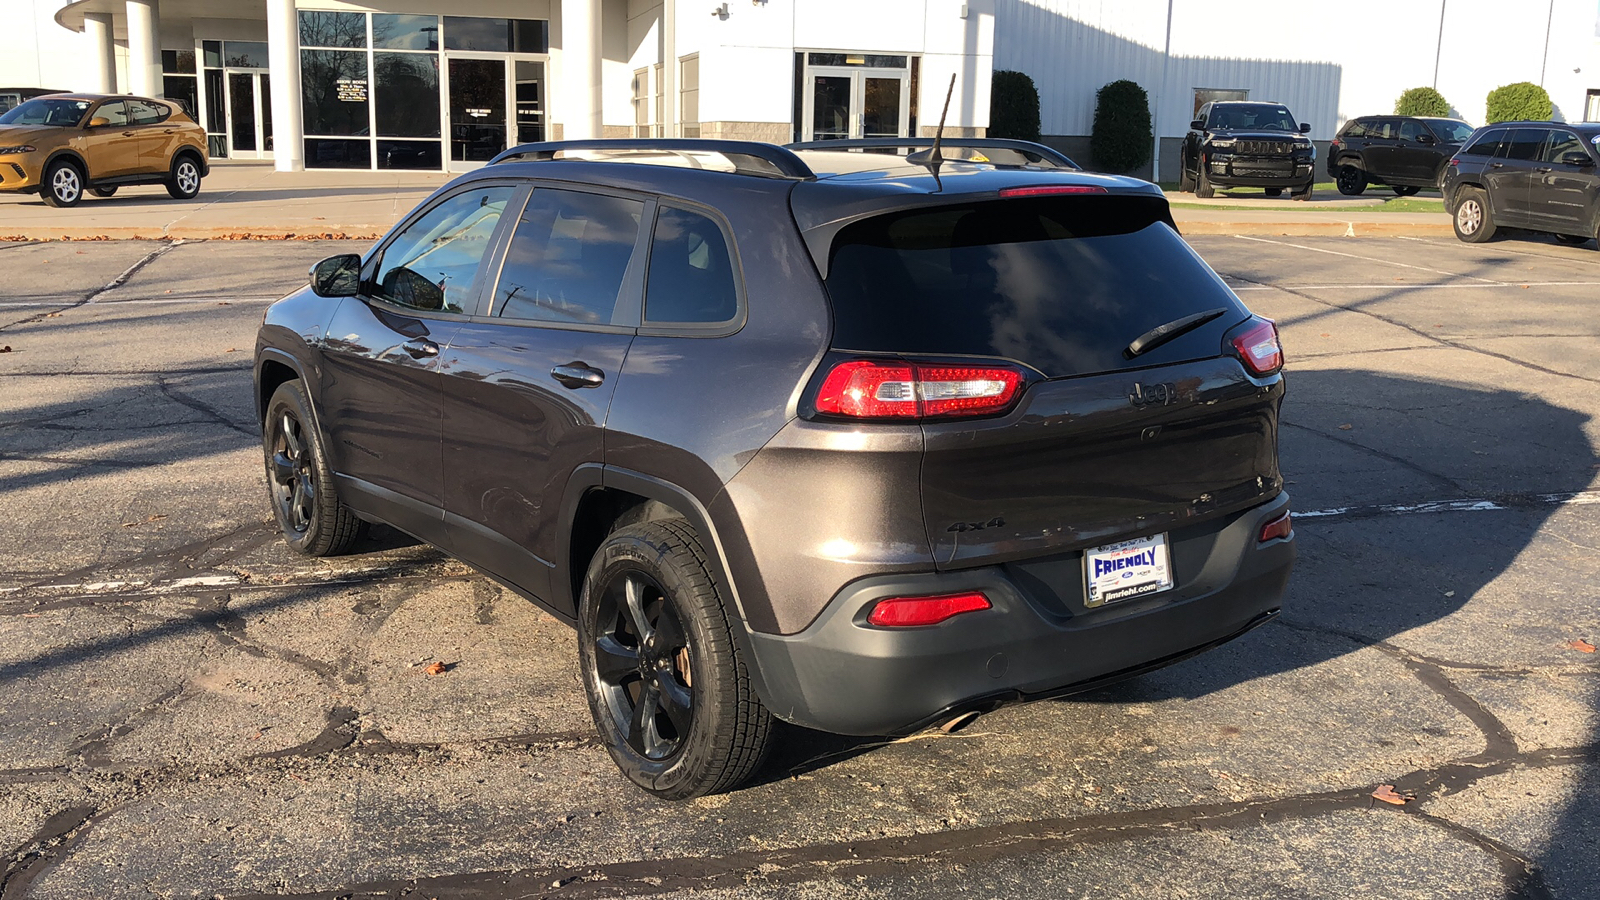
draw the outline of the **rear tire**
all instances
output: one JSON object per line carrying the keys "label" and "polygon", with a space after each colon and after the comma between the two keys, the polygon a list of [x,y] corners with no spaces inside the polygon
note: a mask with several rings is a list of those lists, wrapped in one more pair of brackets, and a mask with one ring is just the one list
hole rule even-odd
{"label": "rear tire", "polygon": [[170,196],[175,199],[186,200],[194,198],[199,192],[202,177],[199,166],[192,155],[184,153],[174,158],[166,184]]}
{"label": "rear tire", "polygon": [[628,524],[610,533],[588,568],[579,602],[579,648],[582,679],[599,736],[622,773],[639,787],[666,800],[683,800],[734,789],[760,766],[770,742],[774,720],[755,694],[706,555],[693,529],[681,519]]}
{"label": "rear tire", "polygon": [[1356,196],[1362,194],[1367,186],[1367,180],[1364,172],[1353,166],[1347,165],[1340,168],[1336,177],[1336,185],[1340,193],[1347,196]]}
{"label": "rear tire", "polygon": [[44,171],[40,191],[43,202],[52,207],[61,208],[69,208],[75,206],[81,201],[84,188],[84,175],[77,165],[67,159],[58,159],[47,166]]}
{"label": "rear tire", "polygon": [[1400,197],[1406,197],[1418,194],[1419,188],[1415,186],[1392,185],[1391,188],[1396,195]]}
{"label": "rear tire", "polygon": [[290,548],[316,558],[346,553],[360,535],[362,523],[338,498],[321,440],[310,412],[310,403],[302,382],[294,379],[279,386],[268,402],[263,433],[263,445],[269,495],[281,529]]}
{"label": "rear tire", "polygon": [[1569,245],[1578,246],[1588,242],[1590,238],[1581,235],[1555,234],[1554,236],[1558,242]]}
{"label": "rear tire", "polygon": [[94,187],[90,188],[90,193],[101,198],[108,198],[114,196],[117,192],[119,186],[111,185],[112,186]]}
{"label": "rear tire", "polygon": [[1496,229],[1489,206],[1487,195],[1480,189],[1471,186],[1461,188],[1457,195],[1453,224],[1456,235],[1462,242],[1481,243],[1491,240],[1494,236]]}

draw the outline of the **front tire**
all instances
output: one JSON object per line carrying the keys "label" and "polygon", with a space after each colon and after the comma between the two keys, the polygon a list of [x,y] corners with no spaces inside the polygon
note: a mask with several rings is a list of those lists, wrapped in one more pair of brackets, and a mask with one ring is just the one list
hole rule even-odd
{"label": "front tire", "polygon": [[294,379],[279,386],[268,402],[263,433],[263,445],[269,495],[279,524],[288,545],[298,552],[317,558],[346,553],[360,535],[362,523],[338,498],[321,440],[310,412],[310,402],[302,382]]}
{"label": "front tire", "polygon": [[1418,194],[1419,188],[1415,186],[1394,185],[1390,187],[1398,197],[1406,197]]}
{"label": "front tire", "polygon": [[199,192],[201,180],[199,165],[190,154],[185,153],[174,158],[166,185],[170,196],[175,199],[186,200],[194,198]]}
{"label": "front tire", "polygon": [[1340,168],[1336,177],[1336,185],[1340,193],[1347,196],[1354,196],[1362,194],[1366,188],[1368,183],[1364,172],[1353,166],[1346,165]]}
{"label": "front tire", "polygon": [[1280,187],[1272,187],[1264,189],[1267,197],[1280,197],[1283,189]]}
{"label": "front tire", "polygon": [[49,206],[59,208],[69,208],[75,206],[81,201],[84,189],[84,175],[77,165],[65,159],[58,159],[47,166],[44,172],[40,191],[43,201]]}
{"label": "front tire", "polygon": [[1180,179],[1178,191],[1183,192],[1192,192],[1195,188],[1195,179],[1191,176],[1188,168],[1186,164],[1180,163]]}
{"label": "front tire", "polygon": [[1473,187],[1463,187],[1458,194],[1453,222],[1455,233],[1460,241],[1472,243],[1482,243],[1493,239],[1496,229],[1490,210],[1487,195],[1480,189]]}
{"label": "front tire", "polygon": [[1313,193],[1315,181],[1313,179],[1305,183],[1301,189],[1291,191],[1291,200],[1300,201],[1309,201]]}
{"label": "front tire", "polygon": [[627,525],[612,532],[596,554],[587,571],[579,603],[580,668],[591,711],[603,743],[622,773],[641,788],[666,800],[682,800],[730,790],[748,778],[763,761],[771,736],[774,720],[754,693],[743,656],[733,640],[728,614],[698,538],[685,521],[675,519]]}
{"label": "front tire", "polygon": [[115,184],[110,186],[102,186],[90,188],[90,193],[100,198],[109,198],[116,195],[118,188]]}
{"label": "front tire", "polygon": [[1205,160],[1201,159],[1197,168],[1197,186],[1195,192],[1197,198],[1206,199],[1213,198],[1215,193],[1214,188],[1205,170]]}

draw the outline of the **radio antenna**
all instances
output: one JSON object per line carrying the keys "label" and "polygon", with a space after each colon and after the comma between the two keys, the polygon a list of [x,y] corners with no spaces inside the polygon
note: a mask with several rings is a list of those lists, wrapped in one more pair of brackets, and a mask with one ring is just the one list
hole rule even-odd
{"label": "radio antenna", "polygon": [[938,173],[938,168],[943,162],[940,148],[954,86],[956,82],[956,73],[952,73],[943,109],[932,147],[928,150],[915,152],[907,157],[907,162],[929,166],[936,178]]}

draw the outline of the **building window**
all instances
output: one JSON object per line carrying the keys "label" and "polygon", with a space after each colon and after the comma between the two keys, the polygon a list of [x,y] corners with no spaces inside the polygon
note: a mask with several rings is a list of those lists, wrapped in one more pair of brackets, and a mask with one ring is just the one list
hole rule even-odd
{"label": "building window", "polygon": [[549,48],[547,21],[445,16],[444,21],[444,47],[448,50],[525,53],[547,53]]}
{"label": "building window", "polygon": [[306,49],[301,51],[304,127],[306,135],[333,135],[366,136],[370,129],[367,60],[366,52]]}
{"label": "building window", "polygon": [[301,10],[298,14],[301,47],[360,49],[367,47],[367,34],[366,17],[364,13],[324,12]]}
{"label": "building window", "polygon": [[221,67],[223,62],[222,41],[202,41],[203,74],[202,81],[204,104],[204,123],[207,133],[208,153],[213,158],[226,158],[228,154],[226,99],[224,88],[224,74]]}
{"label": "building window", "polygon": [[439,21],[438,16],[386,14],[372,14],[372,39],[374,48],[411,51],[438,51]]}
{"label": "building window", "polygon": [[1595,122],[1600,121],[1600,90],[1587,90],[1584,121],[1587,122]]}
{"label": "building window", "polygon": [[650,87],[651,71],[647,68],[635,70],[632,82],[632,103],[634,111],[634,136],[644,138],[655,136],[652,114],[653,106]]}
{"label": "building window", "polygon": [[1197,116],[1201,107],[1208,103],[1222,101],[1243,101],[1248,99],[1249,90],[1245,89],[1224,89],[1194,88],[1194,104],[1191,116]]}
{"label": "building window", "polygon": [[679,118],[683,137],[701,137],[699,106],[698,102],[699,82],[699,55],[691,55],[679,59]]}
{"label": "building window", "polygon": [[177,103],[188,116],[196,122],[200,122],[198,77],[195,52],[191,50],[162,50],[162,69],[163,73],[162,96]]}

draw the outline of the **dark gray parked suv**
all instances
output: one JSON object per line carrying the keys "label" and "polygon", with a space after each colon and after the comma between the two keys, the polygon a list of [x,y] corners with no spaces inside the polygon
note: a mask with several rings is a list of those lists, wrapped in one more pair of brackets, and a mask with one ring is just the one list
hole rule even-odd
{"label": "dark gray parked suv", "polygon": [[1580,244],[1595,238],[1600,221],[1600,171],[1596,165],[1600,150],[1600,125],[1545,122],[1507,122],[1481,128],[1471,136],[1445,169],[1441,190],[1459,239],[1469,242],[1488,242],[1503,227],[1549,233],[1565,243]]}
{"label": "dark gray parked suv", "polygon": [[1428,117],[1390,116],[1365,116],[1347,121],[1330,144],[1327,161],[1327,173],[1334,178],[1341,195],[1360,195],[1369,184],[1387,184],[1398,196],[1410,196],[1422,189],[1438,189],[1445,166],[1472,132],[1472,127],[1457,119]]}
{"label": "dark gray parked suv", "polygon": [[331,257],[313,268],[312,284],[271,306],[258,336],[256,380],[270,496],[288,543],[313,556],[347,551],[362,521],[385,522],[468,562],[578,629],[581,674],[600,735],[625,775],[655,794],[676,800],[734,787],[759,765],[777,719],[844,734],[903,734],[965,711],[1088,689],[1185,658],[1244,633],[1275,615],[1295,553],[1277,453],[1282,357],[1273,323],[1254,316],[1177,234],[1160,190],[1142,181],[1080,173],[1047,147],[958,141],[978,162],[878,153],[788,149],[756,143],[684,140],[527,145],[439,190],[364,256]]}

